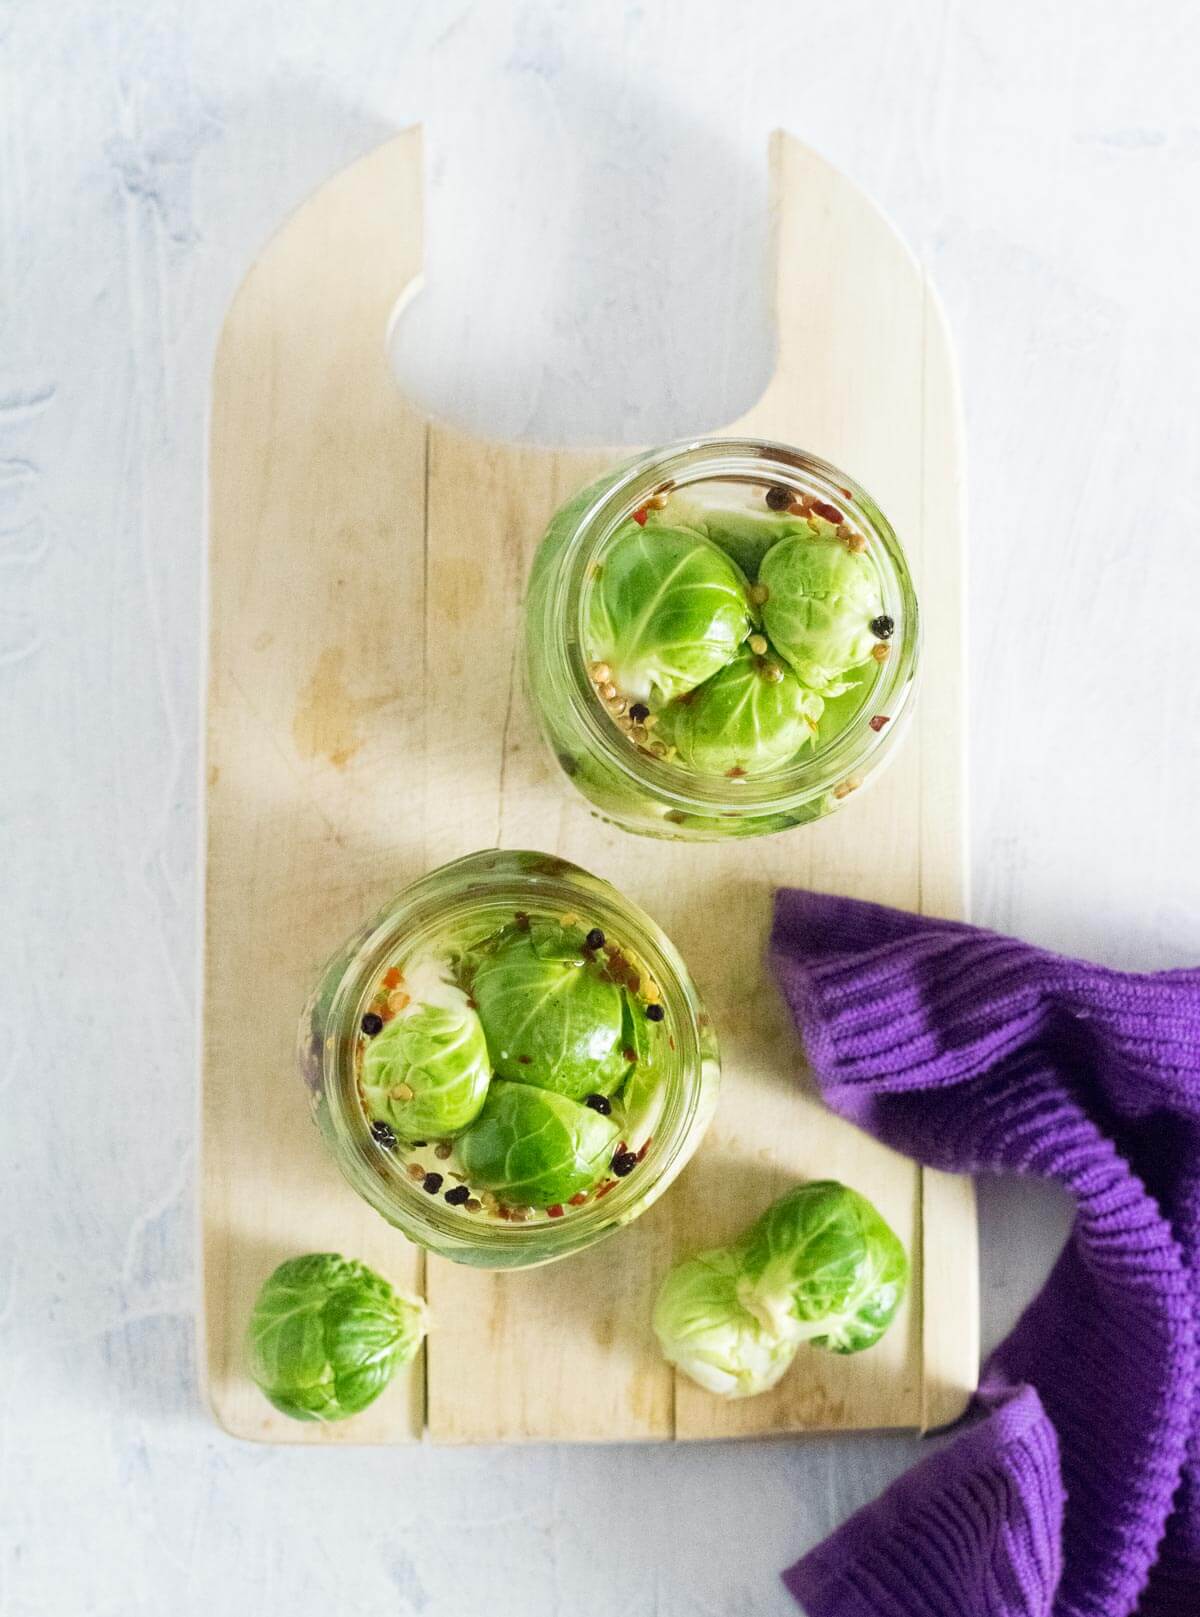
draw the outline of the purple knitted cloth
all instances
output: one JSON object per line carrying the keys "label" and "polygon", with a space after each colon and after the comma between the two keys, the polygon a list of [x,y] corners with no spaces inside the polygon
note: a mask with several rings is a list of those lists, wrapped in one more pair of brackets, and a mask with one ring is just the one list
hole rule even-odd
{"label": "purple knitted cloth", "polygon": [[812,1617],[1200,1617],[1200,1401],[1196,1331],[1200,1315],[1200,969],[1136,976],[1070,960],[985,931],[846,900],[784,890],[776,900],[774,963],[825,1100],[833,1109],[909,1156],[946,1170],[1034,1175],[1066,1186],[1078,1208],[1072,1237],[1043,1292],[985,1366],[974,1421],[785,1574],[787,1585]]}

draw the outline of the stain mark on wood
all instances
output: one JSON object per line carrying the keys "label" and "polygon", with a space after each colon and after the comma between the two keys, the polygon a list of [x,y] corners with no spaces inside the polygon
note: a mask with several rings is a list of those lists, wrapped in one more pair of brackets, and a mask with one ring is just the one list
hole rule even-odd
{"label": "stain mark on wood", "polygon": [[300,693],[293,722],[293,737],[298,753],[306,759],[325,758],[338,769],[344,769],[367,741],[366,722],[370,715],[396,699],[395,693],[371,696],[354,695],[349,686],[347,672],[347,653],[343,647],[329,647],[322,652],[307,683]]}

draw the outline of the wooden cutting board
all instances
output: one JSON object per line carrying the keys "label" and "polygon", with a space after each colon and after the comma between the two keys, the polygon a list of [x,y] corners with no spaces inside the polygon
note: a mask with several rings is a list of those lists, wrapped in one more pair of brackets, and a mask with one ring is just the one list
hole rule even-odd
{"label": "wooden cutting board", "polygon": [[[879,500],[908,547],[928,636],[917,724],[884,779],[820,825],[724,848],[645,841],[596,821],[547,760],[520,688],[516,653],[522,579],[556,504],[617,455],[481,443],[419,416],[398,392],[385,354],[389,320],[421,277],[421,131],[409,129],[322,186],[269,243],[229,309],[216,358],[211,427],[206,930],[201,1184],[204,1286],[201,1362],[216,1419],[239,1437],[310,1443],[449,1441],[701,1438],[817,1429],[940,1425],[960,1412],[978,1369],[977,1255],[972,1188],[899,1158],[826,1111],[811,1092],[797,1041],[763,961],[773,888],[782,883],[843,892],[952,917],[964,913],[962,444],[952,358],[939,307],[918,265],[870,201],[810,151],[784,134],[772,140],[778,347],[776,373],[756,406],[726,430],[791,441],[847,467]],[[654,1210],[591,1252],[539,1271],[497,1276],[426,1257],[355,1198],[323,1153],[292,1065],[296,1015],[326,955],[376,906],[426,869],[495,844],[555,851],[606,877],[658,919],[687,958],[720,1030],[725,1078],[717,1119],[697,1159]],[[727,1406],[665,1367],[648,1332],[651,1297],[672,1257],[726,1240],[798,1178],[836,1176],[870,1195],[913,1254],[913,1295],[880,1347],[849,1360],[806,1349],[775,1392]],[[341,1250],[429,1298],[434,1325],[426,1354],[367,1412],[343,1426],[298,1425],[273,1412],[245,1376],[240,1348],[256,1289],[278,1261],[309,1250]]]}

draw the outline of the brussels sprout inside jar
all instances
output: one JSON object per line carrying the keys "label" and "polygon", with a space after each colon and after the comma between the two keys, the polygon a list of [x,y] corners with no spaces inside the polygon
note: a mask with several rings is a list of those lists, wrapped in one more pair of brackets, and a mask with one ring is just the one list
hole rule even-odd
{"label": "brussels sprout inside jar", "polygon": [[544,735],[563,770],[600,814],[629,830],[661,837],[712,840],[784,830],[833,812],[874,775],[893,750],[911,715],[919,648],[918,605],[900,542],[877,505],[851,478],[826,462],[784,445],[749,439],[709,439],[655,450],[581,490],[556,513],[535,557],[525,603],[527,681]]}
{"label": "brussels sprout inside jar", "polygon": [[586,1247],[635,1218],[665,1191],[697,1148],[716,1103],[720,1061],[711,1025],[680,955],[653,921],[606,882],[552,855],[491,850],[474,854],[426,875],[371,919],[330,961],[305,1008],[299,1030],[299,1064],[325,1144],[354,1190],[415,1242],[458,1262],[503,1269],[546,1263]]}

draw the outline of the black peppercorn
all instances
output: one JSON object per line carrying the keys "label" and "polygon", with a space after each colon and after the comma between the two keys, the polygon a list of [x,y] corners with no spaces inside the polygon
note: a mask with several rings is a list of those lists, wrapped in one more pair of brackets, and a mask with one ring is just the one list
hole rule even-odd
{"label": "black peppercorn", "polygon": [[649,716],[650,710],[646,704],[639,702],[635,702],[629,709],[629,716],[635,723],[643,723]]}
{"label": "black peppercorn", "polygon": [[588,932],[585,941],[586,947],[590,950],[595,951],[603,948],[606,940],[604,932],[596,926]]}
{"label": "black peppercorn", "polygon": [[443,1183],[443,1175],[436,1172],[430,1172],[426,1174],[422,1183],[422,1187],[428,1194],[436,1194],[440,1189]]}
{"label": "black peppercorn", "polygon": [[784,511],[791,504],[793,496],[787,488],[776,485],[768,489],[766,495],[766,502],[769,508],[774,511]]}
{"label": "black peppercorn", "polygon": [[602,1115],[610,1115],[612,1110],[611,1103],[607,1097],[598,1093],[593,1093],[585,1097],[585,1105]]}
{"label": "black peppercorn", "polygon": [[451,1205],[457,1206],[465,1204],[470,1198],[469,1188],[465,1185],[457,1185],[445,1192],[444,1200]]}
{"label": "black peppercorn", "polygon": [[891,637],[895,628],[894,619],[890,616],[885,614],[873,618],[869,625],[871,631],[878,639],[885,640]]}
{"label": "black peppercorn", "polygon": [[371,1134],[378,1143],[387,1149],[394,1149],[396,1145],[396,1136],[390,1125],[381,1119],[371,1122]]}
{"label": "black peppercorn", "polygon": [[384,1024],[382,1018],[374,1012],[368,1012],[363,1017],[361,1023],[362,1031],[368,1036],[373,1037],[381,1031]]}
{"label": "black peppercorn", "polygon": [[638,1159],[636,1153],[624,1151],[616,1154],[612,1160],[611,1167],[614,1174],[619,1177],[627,1176],[637,1164]]}
{"label": "black peppercorn", "polygon": [[665,1016],[665,1009],[660,1003],[651,1003],[646,1008],[646,1015],[648,1019],[654,1022],[660,1022],[664,1020]]}

